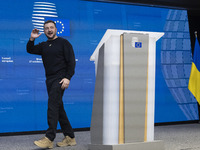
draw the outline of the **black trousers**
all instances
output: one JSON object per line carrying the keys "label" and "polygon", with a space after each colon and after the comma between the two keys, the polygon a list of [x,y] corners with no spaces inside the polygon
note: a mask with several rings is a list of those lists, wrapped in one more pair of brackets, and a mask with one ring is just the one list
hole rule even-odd
{"label": "black trousers", "polygon": [[55,139],[56,135],[57,125],[59,121],[61,128],[61,129],[64,135],[65,136],[69,136],[72,138],[74,138],[74,132],[69,121],[65,111],[64,108],[62,99],[64,92],[65,91],[61,89],[61,84],[58,83],[62,80],[61,79],[55,78],[50,78],[52,79],[47,79],[46,81],[48,96],[48,107],[47,114],[48,124],[49,128],[47,129],[46,136],[48,138],[52,141]]}

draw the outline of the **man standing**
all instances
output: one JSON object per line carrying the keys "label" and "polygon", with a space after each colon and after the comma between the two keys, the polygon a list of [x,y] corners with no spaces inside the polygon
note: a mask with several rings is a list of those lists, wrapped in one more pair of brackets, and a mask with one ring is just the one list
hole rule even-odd
{"label": "man standing", "polygon": [[73,49],[71,45],[67,40],[60,37],[56,36],[57,30],[56,25],[54,21],[49,20],[44,23],[44,32],[48,40],[45,42],[39,43],[38,45],[34,45],[34,40],[40,36],[41,34],[38,29],[32,29],[31,36],[27,44],[27,52],[33,54],[42,55],[43,64],[45,69],[46,79],[46,83],[48,95],[48,107],[47,114],[48,124],[49,128],[47,129],[45,137],[39,140],[34,142],[34,144],[42,148],[53,148],[53,142],[55,138],[56,134],[57,126],[59,120],[62,131],[65,137],[62,141],[57,143],[57,146],[71,146],[76,144],[74,133],[65,111],[64,108],[62,98],[64,91],[69,86],[71,77],[74,75],[75,65],[75,58]]}

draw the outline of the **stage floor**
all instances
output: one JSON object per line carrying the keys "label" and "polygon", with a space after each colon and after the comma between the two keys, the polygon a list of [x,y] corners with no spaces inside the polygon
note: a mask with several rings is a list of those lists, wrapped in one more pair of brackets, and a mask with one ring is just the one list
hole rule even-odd
{"label": "stage floor", "polygon": [[[200,150],[200,124],[185,124],[183,125],[176,125],[160,126],[156,126],[155,129],[155,140],[164,140],[165,150]],[[0,137],[0,150],[42,150],[35,145],[34,146],[33,141],[40,139],[44,135],[42,134],[34,134],[36,135],[5,136]],[[85,131],[83,132],[75,132],[75,133],[77,144],[76,146],[67,147],[59,148],[61,147],[56,147],[56,142],[60,141],[64,138],[63,137],[62,133],[57,133],[57,136],[54,143],[54,149],[57,150],[88,150],[88,145],[90,142],[90,133],[89,131]]]}

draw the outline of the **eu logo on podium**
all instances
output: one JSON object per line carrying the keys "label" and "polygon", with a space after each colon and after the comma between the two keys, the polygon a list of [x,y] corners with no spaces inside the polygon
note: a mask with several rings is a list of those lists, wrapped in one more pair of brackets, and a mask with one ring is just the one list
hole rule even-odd
{"label": "eu logo on podium", "polygon": [[142,48],[142,42],[135,42],[135,48]]}

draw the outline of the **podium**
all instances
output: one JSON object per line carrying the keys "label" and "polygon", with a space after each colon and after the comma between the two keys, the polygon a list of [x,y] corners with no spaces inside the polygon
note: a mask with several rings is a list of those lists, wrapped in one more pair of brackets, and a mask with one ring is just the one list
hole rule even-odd
{"label": "podium", "polygon": [[155,73],[156,41],[164,35],[164,33],[154,32],[131,31],[127,30],[114,30],[108,29],[90,58],[91,61],[95,61],[95,70],[96,80],[92,114],[91,125],[91,144],[89,144],[89,149],[92,150],[163,150],[164,146],[163,141],[154,141],[154,116],[155,94]]}

